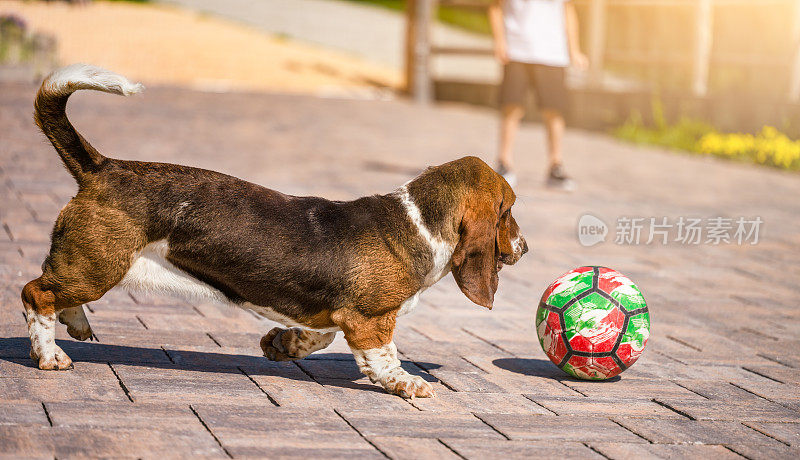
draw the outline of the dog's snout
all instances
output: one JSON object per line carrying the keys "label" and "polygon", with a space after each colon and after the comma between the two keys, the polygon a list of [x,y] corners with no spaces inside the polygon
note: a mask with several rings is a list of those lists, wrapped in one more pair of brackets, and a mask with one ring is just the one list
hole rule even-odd
{"label": "dog's snout", "polygon": [[519,236],[522,241],[522,249],[521,253],[522,255],[526,254],[529,250],[529,248],[526,241],[523,237]]}

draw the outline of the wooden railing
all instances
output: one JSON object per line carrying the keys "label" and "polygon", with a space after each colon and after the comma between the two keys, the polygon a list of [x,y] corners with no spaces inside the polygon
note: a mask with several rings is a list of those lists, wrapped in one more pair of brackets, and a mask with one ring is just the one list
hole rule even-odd
{"label": "wooden railing", "polygon": [[[681,66],[687,81],[684,91],[699,97],[709,95],[710,77],[717,68],[736,66],[755,74],[770,72],[762,69],[779,69],[787,75],[788,85],[782,93],[791,101],[800,101],[800,0],[574,0],[579,12],[583,45],[591,62],[586,85],[603,90],[603,77],[610,65],[646,68]],[[470,0],[407,0],[406,78],[408,91],[416,101],[427,102],[433,98],[430,60],[436,56],[459,55],[492,56],[491,48],[439,46],[431,42],[431,28],[436,9],[440,6],[486,11],[488,1]],[[632,49],[608,49],[609,38],[619,38],[622,31],[609,29],[609,14],[618,14],[622,11],[633,19],[627,22],[636,27],[636,16],[649,14],[651,19],[658,13],[660,7],[664,11],[685,11],[691,19],[690,23],[675,24],[676,29],[691,35],[691,49],[663,48],[648,52]],[[749,52],[737,49],[725,51],[719,47],[737,31],[724,31],[728,36],[718,37],[720,31],[715,23],[715,16],[737,8],[775,9],[774,20],[791,27],[780,27],[781,41],[789,44],[787,50],[757,49]],[[752,35],[752,41],[757,42],[765,31],[754,25],[753,29],[743,30],[737,33]]]}

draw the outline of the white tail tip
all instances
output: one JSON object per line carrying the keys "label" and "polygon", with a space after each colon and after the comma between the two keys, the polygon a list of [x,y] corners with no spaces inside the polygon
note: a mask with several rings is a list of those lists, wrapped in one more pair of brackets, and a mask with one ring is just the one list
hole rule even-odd
{"label": "white tail tip", "polygon": [[43,83],[41,90],[55,96],[65,96],[82,89],[89,89],[127,96],[142,92],[145,87],[140,83],[132,83],[125,77],[96,66],[81,64],[74,64],[59,69],[50,74]]}

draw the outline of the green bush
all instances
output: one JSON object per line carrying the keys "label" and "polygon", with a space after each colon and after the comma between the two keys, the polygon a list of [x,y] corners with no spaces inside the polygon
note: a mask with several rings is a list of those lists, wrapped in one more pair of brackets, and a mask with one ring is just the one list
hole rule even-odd
{"label": "green bush", "polygon": [[701,154],[750,162],[790,170],[800,170],[800,141],[791,139],[774,127],[766,126],[757,134],[739,133],[721,133],[705,122],[682,117],[676,124],[669,124],[665,119],[661,102],[653,101],[653,126],[645,126],[641,114],[635,113],[621,126],[614,130],[615,137],[639,144],[654,145]]}

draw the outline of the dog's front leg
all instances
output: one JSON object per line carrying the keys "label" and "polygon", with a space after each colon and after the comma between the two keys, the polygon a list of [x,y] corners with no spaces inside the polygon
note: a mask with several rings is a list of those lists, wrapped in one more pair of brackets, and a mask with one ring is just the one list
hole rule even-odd
{"label": "dog's front leg", "polygon": [[367,317],[356,311],[348,309],[334,311],[332,318],[343,331],[361,372],[370,378],[372,382],[381,384],[389,393],[398,395],[404,398],[425,397],[434,397],[435,393],[432,386],[419,376],[413,376],[403,369],[397,355],[397,349],[392,339],[396,316],[396,311],[377,317]]}

